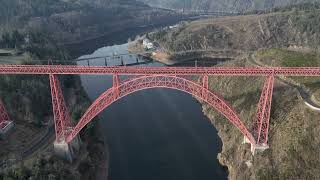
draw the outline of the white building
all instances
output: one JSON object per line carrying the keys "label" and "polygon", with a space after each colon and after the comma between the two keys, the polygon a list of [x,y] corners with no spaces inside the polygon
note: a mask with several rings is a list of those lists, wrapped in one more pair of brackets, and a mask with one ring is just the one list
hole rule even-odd
{"label": "white building", "polygon": [[175,29],[179,27],[179,24],[175,24],[177,25],[169,26],[169,29]]}
{"label": "white building", "polygon": [[154,47],[153,43],[148,39],[144,38],[146,39],[143,39],[143,47],[148,50],[155,48]]}

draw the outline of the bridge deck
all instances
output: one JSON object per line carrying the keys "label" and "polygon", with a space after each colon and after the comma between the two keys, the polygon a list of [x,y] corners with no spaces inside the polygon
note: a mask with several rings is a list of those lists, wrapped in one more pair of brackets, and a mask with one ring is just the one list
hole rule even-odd
{"label": "bridge deck", "polygon": [[0,65],[0,74],[76,74],[109,75],[113,74],[128,75],[155,75],[159,74],[164,75],[201,75],[205,74],[212,75],[243,76],[265,76],[274,73],[274,75],[295,76],[320,76],[320,67],[253,67],[131,67],[107,66],[109,67],[101,66],[87,66],[65,65]]}

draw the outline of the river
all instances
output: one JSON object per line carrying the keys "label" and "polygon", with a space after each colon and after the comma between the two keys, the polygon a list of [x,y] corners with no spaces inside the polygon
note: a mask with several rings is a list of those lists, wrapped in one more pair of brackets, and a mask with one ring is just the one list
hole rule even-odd
{"label": "river", "polygon": [[[150,89],[135,93],[124,98],[113,104],[99,115],[100,123],[104,132],[106,142],[110,156],[108,180],[210,180],[214,179],[218,180],[227,179],[227,172],[219,163],[217,159],[217,155],[221,150],[222,143],[217,134],[216,130],[207,118],[203,115],[201,104],[196,101],[191,95],[175,90],[165,89]],[[112,77],[108,76],[95,76],[81,76],[82,83],[91,100],[93,101],[106,90],[112,86]],[[82,56],[81,58],[127,53],[127,44],[118,45],[100,48],[90,55]],[[134,63],[144,61],[139,57],[132,55],[123,58],[124,64]],[[121,61],[117,58],[110,58],[106,60],[108,65],[120,65]],[[105,65],[105,59],[98,59],[89,61],[89,65]],[[142,66],[163,66],[161,63],[151,62]],[[77,63],[83,65],[88,65],[87,61]]]}

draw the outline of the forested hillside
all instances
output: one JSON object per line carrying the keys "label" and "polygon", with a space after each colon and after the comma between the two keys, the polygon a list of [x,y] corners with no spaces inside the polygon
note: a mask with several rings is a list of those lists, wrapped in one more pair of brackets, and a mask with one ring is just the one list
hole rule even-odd
{"label": "forested hillside", "polygon": [[45,33],[50,34],[50,37],[56,40],[60,43],[69,43],[97,37],[108,33],[127,28],[141,26],[153,22],[160,22],[168,17],[175,17],[175,13],[169,11],[151,8],[143,3],[132,0],[0,0],[0,35],[17,29],[20,32],[35,32],[39,31]]}
{"label": "forested hillside", "polygon": [[304,12],[292,11],[289,12],[257,15],[252,15],[231,17],[219,18],[195,21],[190,23],[181,24],[177,29],[162,29],[150,34],[151,38],[159,43],[169,52],[177,52],[189,50],[210,49],[230,49],[246,51],[254,51],[259,49],[272,48],[286,48],[291,46],[295,46],[319,50],[320,46],[319,40],[320,34],[319,27],[320,15],[319,11]]}
{"label": "forested hillside", "polygon": [[59,0],[9,0],[11,1],[5,0],[1,0],[0,13],[0,23],[2,24],[13,19],[18,18],[23,18],[18,20],[27,19],[31,17],[49,16],[55,13],[60,13],[68,11],[74,11],[78,10],[89,11],[95,8],[108,8],[117,6],[118,7],[126,5],[126,6],[145,7],[144,3],[140,3],[133,0],[132,1],[124,0],[118,0],[120,1],[112,0],[63,0],[65,1]]}
{"label": "forested hillside", "polygon": [[[83,148],[83,154],[77,163],[69,164],[54,157],[52,144],[54,140],[53,121],[52,107],[50,89],[48,76],[16,75],[1,75],[0,80],[0,96],[11,118],[15,124],[15,130],[9,133],[8,138],[0,141],[0,180],[5,179],[81,179],[96,179],[99,163],[105,163],[106,158],[103,153],[105,152],[103,141],[96,137],[97,129],[89,128],[81,136],[83,142],[90,143],[91,149]],[[117,16],[117,11],[123,12],[130,7],[136,7],[135,10],[150,9],[140,3],[123,1],[89,0],[0,0],[0,49],[4,52],[10,52],[9,55],[2,54],[0,63],[19,64],[48,64],[45,60],[52,59],[52,63],[62,64],[68,62],[56,62],[55,59],[64,60],[70,59],[69,52],[57,44],[80,38],[84,38],[88,35],[100,32],[93,31],[93,27],[99,27],[99,23],[107,19],[98,19],[99,15],[105,11],[105,16],[111,18]],[[72,121],[77,121],[88,106],[90,102],[83,90],[78,76],[63,76],[59,77],[65,98]],[[72,36],[77,31],[85,27],[89,29],[87,34],[83,33]],[[42,141],[41,145],[34,150],[34,148]],[[119,18],[123,17],[122,13]],[[113,21],[105,21],[111,23]]]}
{"label": "forested hillside", "polygon": [[319,2],[319,0],[139,0],[153,6],[168,8],[179,9],[186,8],[184,9],[199,10],[222,11],[236,11],[240,12],[249,11],[260,9],[268,9],[276,7],[284,6],[301,3],[315,2]]}

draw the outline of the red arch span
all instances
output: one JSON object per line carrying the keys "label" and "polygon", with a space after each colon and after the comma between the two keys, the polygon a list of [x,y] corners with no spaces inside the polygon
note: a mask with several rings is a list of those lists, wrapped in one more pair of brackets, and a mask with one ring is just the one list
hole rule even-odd
{"label": "red arch span", "polygon": [[87,110],[73,130],[66,139],[67,143],[70,143],[75,136],[95,117],[106,108],[116,101],[134,92],[146,89],[155,88],[166,88],[179,90],[191,94],[197,98],[202,100],[207,103],[220,112],[235,126],[239,129],[246,138],[253,144],[255,144],[255,141],[252,135],[245,126],[240,119],[238,113],[221,97],[215,93],[210,91],[206,89],[200,85],[194,82],[181,77],[165,75],[151,75],[149,76],[143,76],[132,79],[121,84],[117,87],[113,87],[109,89],[97,98]]}

